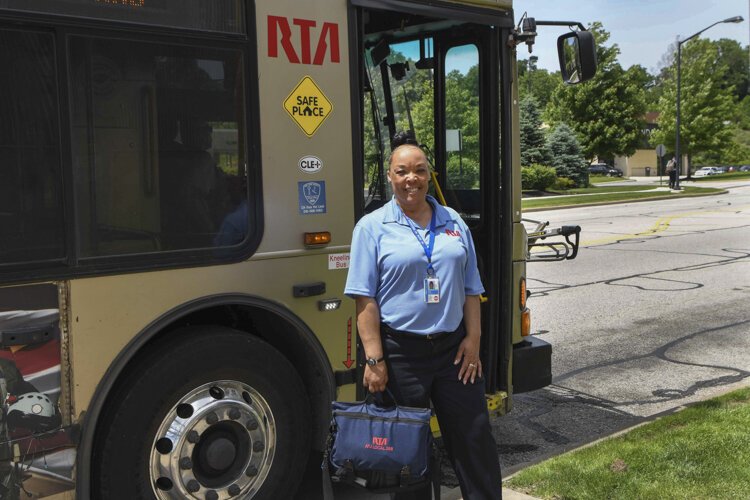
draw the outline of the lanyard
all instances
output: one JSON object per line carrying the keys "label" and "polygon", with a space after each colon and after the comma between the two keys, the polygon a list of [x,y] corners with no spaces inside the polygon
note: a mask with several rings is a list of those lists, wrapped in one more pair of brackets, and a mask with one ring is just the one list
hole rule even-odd
{"label": "lanyard", "polygon": [[429,230],[430,233],[429,244],[426,244],[423,239],[419,234],[411,219],[402,212],[412,232],[422,247],[427,258],[428,263],[427,270],[428,276],[434,276],[435,272],[431,262],[435,239],[436,211],[434,207],[432,207],[432,213]]}

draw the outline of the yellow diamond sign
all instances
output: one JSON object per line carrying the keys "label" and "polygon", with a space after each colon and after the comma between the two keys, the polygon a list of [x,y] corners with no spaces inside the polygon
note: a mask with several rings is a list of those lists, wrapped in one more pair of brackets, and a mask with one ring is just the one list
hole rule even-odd
{"label": "yellow diamond sign", "polygon": [[291,117],[308,137],[312,137],[316,131],[331,113],[333,109],[332,103],[328,99],[321,90],[309,76],[305,76],[289,95],[284,102],[284,107]]}

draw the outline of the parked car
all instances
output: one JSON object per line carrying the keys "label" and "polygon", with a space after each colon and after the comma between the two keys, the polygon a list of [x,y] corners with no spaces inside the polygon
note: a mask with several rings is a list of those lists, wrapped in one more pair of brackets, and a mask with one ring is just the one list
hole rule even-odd
{"label": "parked car", "polygon": [[743,172],[747,172],[750,171],[750,165],[743,165],[739,167],[739,171]]}
{"label": "parked car", "polygon": [[609,171],[609,166],[605,164],[592,164],[588,167],[590,175],[607,175]]}
{"label": "parked car", "polygon": [[605,163],[597,163],[589,165],[589,175],[598,175],[611,176],[622,177],[623,173],[620,169],[610,166]]}
{"label": "parked car", "polygon": [[696,177],[700,177],[713,175],[717,175],[723,172],[717,167],[703,167],[699,169],[693,174]]}

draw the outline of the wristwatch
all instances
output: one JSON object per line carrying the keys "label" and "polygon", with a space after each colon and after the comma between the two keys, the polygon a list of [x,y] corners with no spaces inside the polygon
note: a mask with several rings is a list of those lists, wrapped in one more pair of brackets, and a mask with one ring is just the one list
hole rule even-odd
{"label": "wristwatch", "polygon": [[377,359],[373,358],[367,358],[366,363],[369,366],[374,366],[378,363],[382,361],[383,361],[384,358],[381,356],[381,357]]}

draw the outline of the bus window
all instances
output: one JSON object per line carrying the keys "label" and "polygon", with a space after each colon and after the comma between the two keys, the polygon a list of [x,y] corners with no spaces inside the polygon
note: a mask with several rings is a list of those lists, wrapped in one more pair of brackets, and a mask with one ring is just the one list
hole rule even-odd
{"label": "bus window", "polygon": [[81,258],[238,245],[247,239],[249,215],[243,134],[245,128],[242,58],[238,51],[168,46],[127,41],[76,37],[71,40],[72,139]]}
{"label": "bus window", "polygon": [[[365,121],[364,170],[366,211],[369,212],[383,205],[390,197],[390,186],[386,179],[387,163],[390,152],[390,140],[394,132],[412,131],[420,144],[425,144],[430,152],[434,147],[434,104],[432,66],[426,63],[425,45],[429,55],[433,39],[427,38],[385,45],[381,43],[374,46],[367,52],[366,63],[367,80],[370,84],[364,103]],[[385,46],[389,47],[386,59],[378,60],[379,51]]]}
{"label": "bus window", "polygon": [[0,261],[1,265],[50,260],[61,260],[65,255],[65,240],[63,219],[62,186],[59,148],[58,109],[53,36],[47,34],[0,29],[0,67],[7,69],[0,72]]}
{"label": "bus window", "polygon": [[445,55],[445,115],[446,129],[445,152],[446,174],[448,194],[455,196],[456,209],[467,219],[476,219],[480,213],[480,157],[479,94],[479,53],[476,45],[470,44],[450,48]]}
{"label": "bus window", "polygon": [[176,27],[227,33],[246,33],[244,1],[240,0],[213,0],[209,2],[202,0],[66,0],[3,0],[2,7],[11,10],[68,15],[93,19],[109,19],[119,21],[128,21],[139,24]]}

